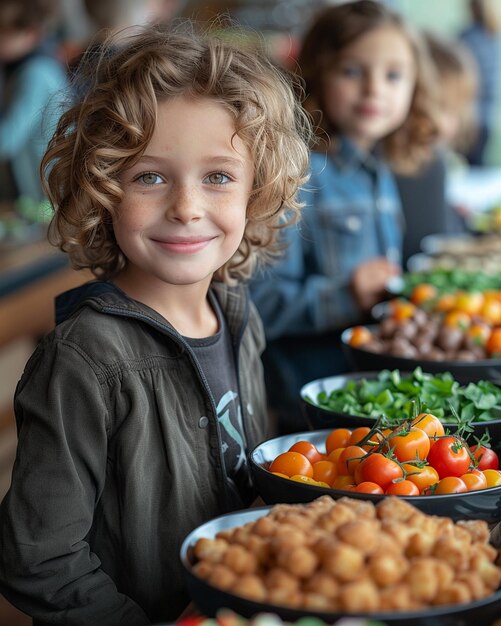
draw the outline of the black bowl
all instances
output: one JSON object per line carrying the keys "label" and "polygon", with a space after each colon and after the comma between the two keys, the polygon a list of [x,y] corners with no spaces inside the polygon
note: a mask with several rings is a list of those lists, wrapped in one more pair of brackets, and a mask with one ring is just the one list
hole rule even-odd
{"label": "black bowl", "polygon": [[[438,361],[398,357],[390,354],[372,352],[361,347],[353,347],[348,342],[353,328],[343,330],[341,337],[342,349],[354,371],[379,371],[385,369],[398,369],[404,371],[412,371],[419,366],[426,372],[432,373],[450,372],[461,385],[482,380],[488,380],[501,386],[501,359],[496,358],[473,361],[454,361],[450,360]],[[377,332],[378,325],[370,325],[366,327],[373,333]]]}
{"label": "black bowl", "polygon": [[[306,484],[277,476],[268,471],[269,464],[280,454],[286,451],[299,440],[306,440],[316,445],[321,452],[325,451],[325,439],[331,429],[292,434],[278,437],[266,441],[256,446],[249,456],[250,468],[258,493],[266,504],[289,503],[306,503],[326,494],[335,499],[346,496],[359,499],[369,500],[375,503],[388,496],[376,494],[367,494]],[[399,496],[427,514],[451,517],[453,520],[468,519],[480,519],[492,524],[501,520],[501,486],[458,494],[451,494],[420,496]]]}
{"label": "black bowl", "polygon": [[[316,404],[316,400],[320,392],[324,392],[328,395],[335,390],[342,389],[349,382],[363,379],[374,380],[378,378],[378,372],[354,372],[312,381],[303,386],[300,391],[302,410],[309,427],[313,430],[328,428],[330,429],[344,427],[352,429],[362,426],[373,427],[376,421],[375,417],[352,415],[327,409]],[[480,437],[488,430],[491,437],[491,446],[496,447],[501,441],[501,419],[487,422],[472,422],[475,436]],[[457,429],[457,423],[444,423],[444,427],[454,433]],[[408,374],[401,371],[402,376]]]}
{"label": "black bowl", "polygon": [[413,612],[369,613],[344,614],[308,611],[255,602],[235,595],[212,586],[205,580],[195,575],[192,570],[193,561],[191,557],[191,549],[199,538],[213,538],[219,531],[232,528],[255,520],[265,515],[270,511],[269,506],[231,513],[214,519],[196,528],[185,539],[180,550],[180,557],[191,598],[202,614],[214,618],[219,608],[229,608],[245,618],[251,618],[257,614],[272,613],[289,622],[294,622],[305,617],[314,617],[330,624],[343,617],[357,617],[400,626],[466,626],[473,623],[477,626],[490,626],[501,613],[501,591],[496,592],[487,598],[467,604],[442,606]]}

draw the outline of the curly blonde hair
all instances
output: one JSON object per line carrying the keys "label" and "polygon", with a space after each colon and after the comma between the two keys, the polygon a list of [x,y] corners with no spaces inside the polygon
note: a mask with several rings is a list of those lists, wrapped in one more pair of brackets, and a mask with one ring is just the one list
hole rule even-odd
{"label": "curly blonde hair", "polygon": [[193,23],[184,20],[170,26],[153,26],[120,36],[120,42],[111,36],[97,53],[91,47],[79,73],[83,77],[87,92],[61,118],[41,165],[44,188],[55,210],[49,231],[49,240],[68,254],[74,269],[89,268],[97,278],[111,279],[125,267],[126,259],[117,244],[112,227],[112,218],[119,210],[124,193],[119,180],[120,173],[133,165],[145,151],[155,128],[158,103],[180,95],[213,98],[227,108],[235,117],[236,133],[248,146],[254,159],[254,182],[247,209],[247,223],[242,242],[234,256],[216,273],[215,278],[228,283],[251,277],[257,262],[266,263],[280,251],[278,232],[285,224],[296,220],[301,206],[297,200],[298,189],[306,181],[311,126],[297,96],[293,78],[274,66],[263,51],[228,40],[208,30],[199,33]]}
{"label": "curly blonde hair", "polygon": [[299,70],[304,80],[307,96],[305,106],[315,120],[320,148],[325,147],[339,134],[339,130],[322,113],[324,102],[324,80],[342,51],[365,34],[381,27],[390,26],[399,30],[408,40],[414,56],[416,67],[416,81],[408,116],[404,124],[381,141],[385,157],[395,170],[404,173],[411,173],[417,170],[431,158],[438,132],[436,117],[438,109],[438,97],[435,86],[436,79],[433,66],[421,35],[405,22],[402,16],[386,7],[383,3],[371,0],[356,0],[325,8],[319,13],[304,37],[298,60]]}

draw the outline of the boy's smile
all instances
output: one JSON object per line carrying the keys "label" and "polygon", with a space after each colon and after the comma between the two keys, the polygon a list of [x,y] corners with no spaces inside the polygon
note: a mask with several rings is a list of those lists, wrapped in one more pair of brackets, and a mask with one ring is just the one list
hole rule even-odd
{"label": "boy's smile", "polygon": [[205,293],[215,272],[232,257],[240,245],[246,224],[246,209],[253,182],[254,170],[250,153],[241,139],[235,135],[235,124],[231,112],[212,98],[189,98],[184,96],[159,103],[157,124],[151,140],[142,158],[121,176],[124,197],[114,222],[114,229],[117,242],[127,259],[127,264],[119,279],[119,284],[126,285],[134,284],[137,298],[138,284],[142,301],[148,302],[149,294],[170,286],[199,285]]}

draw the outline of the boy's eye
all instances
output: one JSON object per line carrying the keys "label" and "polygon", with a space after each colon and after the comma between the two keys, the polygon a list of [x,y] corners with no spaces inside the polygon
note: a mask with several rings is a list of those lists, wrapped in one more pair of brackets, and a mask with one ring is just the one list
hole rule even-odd
{"label": "boy's eye", "polygon": [[147,186],[151,186],[162,183],[163,181],[162,177],[154,172],[148,172],[137,176],[136,180]]}
{"label": "boy's eye", "polygon": [[204,180],[204,182],[208,182],[208,183],[216,185],[220,185],[225,184],[231,180],[229,176],[221,172],[216,172],[208,175]]}

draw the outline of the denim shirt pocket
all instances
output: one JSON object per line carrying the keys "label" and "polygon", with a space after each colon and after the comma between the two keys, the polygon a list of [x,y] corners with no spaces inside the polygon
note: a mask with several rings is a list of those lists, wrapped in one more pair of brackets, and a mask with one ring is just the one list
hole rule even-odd
{"label": "denim shirt pocket", "polygon": [[317,254],[322,256],[321,262],[327,275],[335,275],[348,279],[356,266],[378,254],[378,244],[373,213],[361,205],[352,205],[334,206],[330,204],[325,204],[318,209],[319,232],[318,237],[323,243],[317,246]]}

